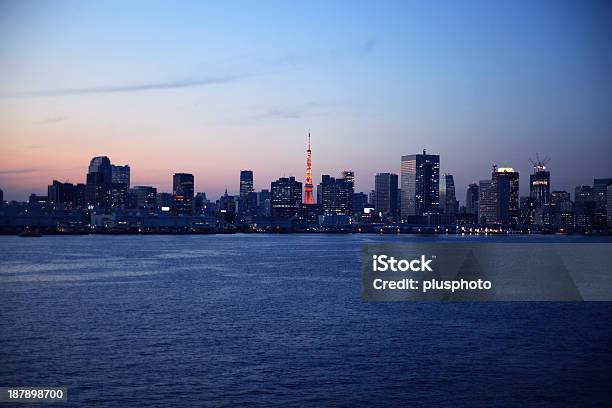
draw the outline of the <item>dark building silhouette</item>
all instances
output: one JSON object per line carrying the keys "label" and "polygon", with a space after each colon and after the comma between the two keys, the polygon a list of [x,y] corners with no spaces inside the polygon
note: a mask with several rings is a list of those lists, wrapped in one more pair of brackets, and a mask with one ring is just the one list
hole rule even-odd
{"label": "dark building silhouette", "polygon": [[477,184],[470,184],[467,190],[466,195],[466,213],[471,214],[478,214],[479,188]]}
{"label": "dark building silhouette", "polygon": [[157,207],[157,189],[153,187],[149,186],[135,186],[133,189],[135,200],[136,208],[142,209],[155,210]]}
{"label": "dark building silhouette", "polygon": [[401,157],[401,188],[402,192],[401,205],[401,215],[402,219],[406,219],[411,216],[418,216],[435,214],[439,214],[439,173],[440,159],[439,155],[428,155],[424,149],[422,154],[409,155]]}
{"label": "dark building silhouette", "polygon": [[550,201],[550,172],[546,170],[545,164],[538,160],[534,165],[534,172],[530,176],[530,197],[533,199],[536,206],[540,206],[548,204]]}
{"label": "dark building silhouette", "polygon": [[317,202],[323,215],[337,215],[352,216],[353,179],[335,178],[328,175],[323,175],[321,182],[317,187]]}
{"label": "dark building silhouette", "polygon": [[90,163],[86,180],[86,187],[85,198],[87,205],[88,205],[94,208],[108,208],[111,203],[112,166],[109,158],[105,156],[99,156],[93,158]]}
{"label": "dark building silhouette", "polygon": [[496,187],[497,193],[497,212],[496,221],[504,226],[517,226],[519,219],[519,173],[510,168],[498,168],[494,166],[494,170],[492,174],[492,180]]}
{"label": "dark building silhouette", "polygon": [[173,212],[177,215],[193,215],[194,182],[194,178],[193,174],[185,173],[175,173],[173,177]]}
{"label": "dark building silhouette", "polygon": [[295,180],[295,177],[283,177],[271,183],[271,211],[273,217],[292,217],[297,215],[301,206],[302,198],[302,183]]}
{"label": "dark building silhouette", "polygon": [[70,208],[74,206],[74,185],[71,183],[62,183],[56,180],[53,180],[52,184],[48,186],[48,199],[50,203],[55,204],[63,204],[67,207]]}
{"label": "dark building silhouette", "polygon": [[364,209],[368,204],[368,195],[362,192],[358,192],[360,193],[355,193],[353,194],[352,203],[353,209],[352,211],[354,216],[359,216],[364,213]]}
{"label": "dark building silhouette", "polygon": [[575,189],[574,203],[575,221],[575,226],[579,229],[587,229],[593,226],[595,218],[596,204],[592,187],[587,185],[582,186],[577,186]]}
{"label": "dark building silhouette", "polygon": [[246,198],[250,192],[254,192],[253,171],[251,170],[242,170],[240,173],[240,189],[239,194],[241,198]]}
{"label": "dark building silhouette", "polygon": [[391,173],[379,173],[375,175],[374,201],[373,204],[376,211],[386,218],[389,217],[397,217],[399,211],[397,206],[398,202],[398,175]]}
{"label": "dark building silhouette", "polygon": [[113,208],[125,208],[128,204],[128,195],[130,187],[130,166],[126,165],[122,166],[116,165],[112,165],[111,201],[109,205]]}
{"label": "dark building silhouette", "polygon": [[440,176],[439,188],[439,192],[440,210],[443,214],[452,215],[456,214],[458,211],[458,201],[456,200],[456,196],[454,180],[453,176],[450,174],[444,174]]}

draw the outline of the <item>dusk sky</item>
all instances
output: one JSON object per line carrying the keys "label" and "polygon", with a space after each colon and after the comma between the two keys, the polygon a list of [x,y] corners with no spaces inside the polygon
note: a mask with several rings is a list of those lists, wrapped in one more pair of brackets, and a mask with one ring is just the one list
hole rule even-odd
{"label": "dusk sky", "polygon": [[427,151],[441,156],[441,171],[454,174],[458,197],[463,203],[467,184],[489,177],[492,163],[520,171],[521,192],[526,194],[534,153],[550,156],[552,189],[572,190],[578,184],[592,184],[594,177],[612,177],[612,2],[534,0],[530,1],[272,2],[109,2],[1,1],[0,8],[0,185],[6,200],[25,200],[31,192],[43,194],[52,180],[84,182],[90,158],[107,154],[115,164],[130,164],[133,185],[154,185],[161,191],[170,191],[173,172],[194,172],[196,189],[216,198],[227,187],[230,194],[238,191],[240,169],[253,169],[256,189],[270,188],[270,181],[284,175],[304,179],[308,128],[313,132],[313,174],[316,185],[322,174],[338,175],[343,168],[356,171],[356,191],[371,191],[375,172],[399,172],[401,155]]}

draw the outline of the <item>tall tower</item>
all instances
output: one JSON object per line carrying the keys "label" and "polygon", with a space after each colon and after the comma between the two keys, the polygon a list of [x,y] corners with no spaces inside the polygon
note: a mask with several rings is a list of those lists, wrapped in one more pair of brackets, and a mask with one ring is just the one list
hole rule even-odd
{"label": "tall tower", "polygon": [[313,192],[312,176],[311,165],[311,157],[310,136],[310,132],[309,130],[308,137],[307,162],[306,171],[305,187],[304,204],[314,204],[315,202]]}

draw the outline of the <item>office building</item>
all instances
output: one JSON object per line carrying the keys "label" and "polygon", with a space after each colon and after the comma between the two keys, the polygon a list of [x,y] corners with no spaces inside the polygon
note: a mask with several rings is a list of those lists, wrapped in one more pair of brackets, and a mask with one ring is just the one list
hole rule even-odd
{"label": "office building", "polygon": [[497,217],[497,192],[496,187],[492,180],[481,180],[479,183],[478,218],[478,222],[483,225],[493,224],[498,222]]}
{"label": "office building", "polygon": [[240,173],[240,185],[239,194],[241,198],[246,198],[250,192],[254,192],[253,171],[251,170],[242,170]]}
{"label": "office building", "polygon": [[74,206],[74,185],[71,183],[62,183],[56,180],[53,180],[52,184],[48,186],[48,199],[50,203],[55,204],[63,204],[69,208]]}
{"label": "office building", "polygon": [[149,186],[134,186],[133,191],[135,198],[135,203],[137,208],[140,209],[155,210],[157,207],[157,189],[153,187]]}
{"label": "office building", "polygon": [[498,168],[494,166],[492,177],[493,182],[496,186],[497,192],[497,221],[504,226],[517,226],[519,219],[519,173],[512,168]]}
{"label": "office building", "polygon": [[466,194],[466,213],[471,214],[478,214],[479,190],[478,185],[473,183],[469,185]]}
{"label": "office building", "polygon": [[538,159],[536,162],[533,162],[533,172],[530,176],[530,196],[534,201],[535,205],[539,207],[548,204],[550,201],[550,172],[546,170],[546,160],[543,162]]}
{"label": "office building", "polygon": [[282,218],[292,217],[297,215],[301,206],[302,198],[302,183],[295,180],[295,177],[283,177],[271,183],[271,211],[273,217],[284,217]]}
{"label": "office building", "polygon": [[402,156],[401,161],[401,188],[402,192],[401,205],[401,218],[405,219],[410,216],[417,216],[435,214],[439,213],[439,167],[440,163],[439,155],[428,155],[424,149],[422,154],[418,154]]}
{"label": "office building", "polygon": [[105,156],[99,156],[93,158],[90,162],[86,179],[86,186],[85,197],[87,205],[93,208],[107,208],[110,206],[111,200],[112,169],[110,159]]}
{"label": "office building", "polygon": [[328,175],[323,175],[321,182],[317,187],[317,202],[323,215],[337,215],[352,216],[353,181],[350,179],[339,178],[337,179]]}
{"label": "office building", "polygon": [[397,217],[399,211],[397,206],[398,202],[398,175],[391,173],[378,173],[375,177],[374,186],[375,184],[374,195],[374,200],[373,204],[376,212],[380,214],[383,217]]}
{"label": "office building", "polygon": [[117,184],[122,184],[126,185],[129,190],[130,186],[130,165],[111,165],[111,175],[112,183]]}
{"label": "office building", "polygon": [[458,209],[458,202],[456,198],[454,179],[451,174],[444,174],[440,176],[439,187],[439,192],[440,212],[449,215],[453,215],[457,213]]}
{"label": "office building", "polygon": [[176,173],[173,177],[173,212],[177,215],[193,215],[194,182],[194,178],[193,174],[185,173]]}

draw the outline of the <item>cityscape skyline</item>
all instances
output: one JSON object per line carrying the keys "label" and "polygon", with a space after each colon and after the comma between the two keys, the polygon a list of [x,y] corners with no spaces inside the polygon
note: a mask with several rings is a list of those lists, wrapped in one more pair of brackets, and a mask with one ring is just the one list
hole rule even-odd
{"label": "cityscape skyline", "polygon": [[[493,163],[526,174],[532,169],[528,160],[537,151],[552,156],[553,184],[566,191],[612,172],[609,154],[612,149],[612,53],[609,48],[612,29],[607,20],[612,7],[608,2],[515,2],[502,7],[479,0],[439,7],[423,2],[388,2],[376,6],[366,3],[318,3],[290,6],[282,3],[246,4],[181,3],[182,7],[156,2],[122,4],[113,2],[81,4],[63,1],[40,4],[7,1],[0,5],[0,185],[7,199],[24,200],[31,191],[43,193],[49,177],[79,183],[88,157],[106,155],[133,167],[133,184],[153,185],[170,192],[169,174],[184,171],[196,175],[197,188],[218,196],[227,188],[236,192],[236,170],[253,169],[257,190],[283,174],[303,178],[303,135],[308,128],[314,128],[313,180],[349,168],[356,172],[356,190],[368,192],[378,172],[400,173],[397,156],[426,149],[441,156],[440,173],[452,173],[459,188],[479,181]],[[526,185],[521,183],[521,195],[527,195]]]}

